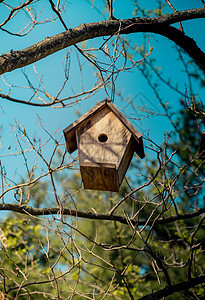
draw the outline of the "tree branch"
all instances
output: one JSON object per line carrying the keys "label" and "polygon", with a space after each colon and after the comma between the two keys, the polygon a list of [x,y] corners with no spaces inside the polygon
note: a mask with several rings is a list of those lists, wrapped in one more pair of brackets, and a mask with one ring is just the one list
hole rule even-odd
{"label": "tree branch", "polygon": [[118,33],[120,27],[120,33],[127,33],[125,34],[140,32],[152,32],[164,36],[173,41],[185,50],[205,72],[205,54],[196,44],[193,39],[192,39],[179,30],[169,25],[182,21],[199,18],[205,18],[205,8],[201,8],[199,9],[195,9],[178,12],[154,18],[134,18],[122,20],[109,20],[87,24],[83,24],[73,29],[70,29],[64,32],[51,37],[49,37],[29,47],[22,50],[9,52],[0,56],[0,74],[20,68],[33,63],[46,57],[58,51],[80,42],[98,37],[105,36],[114,35]]}
{"label": "tree branch", "polygon": [[[173,216],[165,218],[161,218],[157,220],[149,220],[147,223],[147,220],[129,220],[125,217],[118,215],[111,215],[104,213],[94,213],[69,209],[65,208],[61,210],[63,215],[68,215],[81,218],[89,219],[104,220],[117,221],[123,224],[129,225],[131,221],[131,223],[136,226],[142,226],[146,224],[147,226],[151,226],[154,221],[154,226],[156,225],[163,224],[172,223],[179,220],[183,220],[193,218],[205,213],[205,208],[199,209],[198,211],[181,215]],[[6,210],[9,211],[17,212],[23,214],[28,214],[33,216],[37,216],[54,215],[59,213],[59,208],[35,208],[23,206],[16,204],[0,204],[0,211]]]}
{"label": "tree branch", "polygon": [[163,36],[169,38],[167,39],[171,40],[183,49],[199,66],[205,73],[205,53],[198,47],[196,43],[193,39],[186,35],[180,30],[176,28],[171,26],[167,26],[159,30],[159,32],[155,32]]}
{"label": "tree branch", "polygon": [[198,276],[200,277],[193,278],[184,282],[177,284],[168,286],[154,293],[149,294],[138,299],[139,300],[157,300],[170,295],[195,287],[195,286],[200,284],[205,283],[205,276]]}

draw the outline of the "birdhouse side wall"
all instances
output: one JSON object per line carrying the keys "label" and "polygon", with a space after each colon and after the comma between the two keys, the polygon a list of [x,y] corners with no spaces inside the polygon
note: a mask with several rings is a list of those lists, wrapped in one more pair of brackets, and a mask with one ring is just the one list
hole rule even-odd
{"label": "birdhouse side wall", "polygon": [[124,178],[131,161],[134,154],[134,140],[133,136],[131,136],[129,141],[128,146],[127,146],[123,156],[120,164],[117,171],[119,183],[120,186]]}

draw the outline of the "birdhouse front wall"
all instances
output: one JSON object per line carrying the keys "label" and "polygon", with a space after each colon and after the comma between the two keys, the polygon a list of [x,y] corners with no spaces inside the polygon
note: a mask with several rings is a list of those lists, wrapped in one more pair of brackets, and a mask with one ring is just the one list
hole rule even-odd
{"label": "birdhouse front wall", "polygon": [[77,139],[79,155],[79,163],[86,163],[111,164],[115,165],[117,170],[126,149],[126,148],[132,136],[130,132],[114,114],[113,112],[108,110],[106,114],[96,123],[90,128],[83,132],[83,134],[81,130],[77,131]]}
{"label": "birdhouse front wall", "polygon": [[97,113],[95,121],[92,117],[92,122],[88,122],[76,130],[76,136],[79,154],[79,161],[82,179],[85,188],[114,191],[118,191],[122,181],[126,172],[134,151],[132,148],[132,135],[130,132],[115,115],[113,112],[106,108]]}

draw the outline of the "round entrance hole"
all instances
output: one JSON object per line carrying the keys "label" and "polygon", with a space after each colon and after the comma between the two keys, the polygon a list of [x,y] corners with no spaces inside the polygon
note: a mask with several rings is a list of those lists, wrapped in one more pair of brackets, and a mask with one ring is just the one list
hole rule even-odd
{"label": "round entrance hole", "polygon": [[108,140],[108,136],[104,133],[100,134],[98,137],[98,141],[102,143],[104,143]]}

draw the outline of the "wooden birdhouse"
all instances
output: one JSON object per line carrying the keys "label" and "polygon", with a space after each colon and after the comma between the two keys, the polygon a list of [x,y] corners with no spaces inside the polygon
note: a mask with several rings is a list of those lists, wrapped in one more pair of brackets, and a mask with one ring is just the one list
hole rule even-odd
{"label": "wooden birdhouse", "polygon": [[144,152],[142,136],[116,107],[112,102],[106,99],[102,101],[66,128],[64,129],[64,133],[68,152],[72,154],[78,147],[80,171],[85,190],[86,189],[113,191],[118,192],[120,186],[133,156],[134,152],[138,154],[140,158],[144,158]]}

